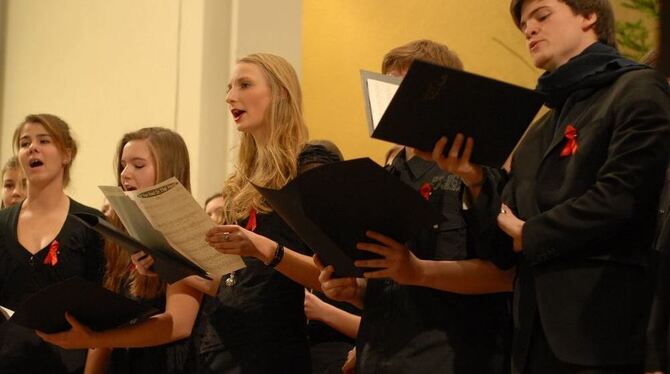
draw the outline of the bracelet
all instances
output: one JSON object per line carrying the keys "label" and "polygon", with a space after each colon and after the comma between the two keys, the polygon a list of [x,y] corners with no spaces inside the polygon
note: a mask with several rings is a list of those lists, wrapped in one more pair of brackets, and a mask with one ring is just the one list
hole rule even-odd
{"label": "bracelet", "polygon": [[275,250],[274,256],[272,260],[267,266],[274,268],[280,263],[283,258],[284,254],[284,246],[277,242],[277,246]]}

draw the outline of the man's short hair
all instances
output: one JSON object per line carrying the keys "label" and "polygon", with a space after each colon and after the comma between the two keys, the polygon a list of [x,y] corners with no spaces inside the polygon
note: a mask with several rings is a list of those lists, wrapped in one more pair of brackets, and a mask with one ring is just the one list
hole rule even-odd
{"label": "man's short hair", "polygon": [[[595,13],[597,17],[596,22],[594,26],[599,42],[603,43],[616,48],[616,39],[615,22],[613,10],[609,0],[557,0],[564,3],[570,7],[574,14],[585,16]],[[521,18],[521,9],[524,2],[529,0],[511,0],[510,11],[517,27],[520,28]]]}
{"label": "man's short hair", "polygon": [[408,68],[414,60],[422,60],[431,63],[455,69],[463,70],[463,65],[456,53],[450,50],[446,45],[429,40],[416,40],[390,50],[384,57],[382,64],[382,73],[385,74],[395,70],[400,71]]}

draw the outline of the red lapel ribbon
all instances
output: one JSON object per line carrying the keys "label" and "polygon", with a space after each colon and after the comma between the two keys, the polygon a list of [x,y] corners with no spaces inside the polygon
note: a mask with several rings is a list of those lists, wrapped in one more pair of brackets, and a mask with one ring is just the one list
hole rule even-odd
{"label": "red lapel ribbon", "polygon": [[245,229],[254,232],[257,226],[256,214],[256,210],[253,208],[249,211],[249,215],[247,223],[245,227]]}
{"label": "red lapel ribbon", "polygon": [[566,128],[565,133],[565,137],[567,140],[567,142],[560,154],[561,157],[567,157],[573,155],[577,152],[578,146],[576,139],[578,135],[577,130],[571,123]]}
{"label": "red lapel ribbon", "polygon": [[432,193],[432,187],[430,183],[426,182],[421,187],[419,191],[423,198],[427,200],[429,199]]}
{"label": "red lapel ribbon", "polygon": [[54,266],[58,263],[59,245],[58,241],[54,240],[51,244],[49,248],[47,256],[45,258],[43,263],[46,265]]}

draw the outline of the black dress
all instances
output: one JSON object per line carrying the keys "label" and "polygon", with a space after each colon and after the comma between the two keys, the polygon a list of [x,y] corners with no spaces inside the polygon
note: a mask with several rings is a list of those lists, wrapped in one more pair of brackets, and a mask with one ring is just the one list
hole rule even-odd
{"label": "black dress", "polygon": [[[204,317],[208,323],[201,327],[205,331],[199,331],[196,343],[199,348],[199,373],[310,373],[311,369],[304,311],[304,288],[272,268],[268,267],[255,258],[243,257],[246,268],[235,272],[233,285],[224,278],[221,283],[217,298],[206,300],[202,306]],[[281,243],[286,247],[304,254],[311,254],[306,247],[286,224],[275,212],[268,214],[258,214],[256,233]]]}
{"label": "black dress", "polygon": [[[365,302],[357,343],[357,373],[504,373],[509,371],[509,353],[511,341],[510,293],[475,296],[454,294],[430,288],[401,285],[389,279],[368,280]],[[422,193],[447,219],[435,229],[422,231],[407,244],[418,258],[430,260],[459,260],[484,257],[468,245],[468,233],[462,212],[461,191],[461,180],[454,176],[443,172],[433,163],[414,157],[407,161],[403,150],[389,167],[389,171]]]}
{"label": "black dress", "polygon": [[[304,310],[304,287],[255,258],[244,257],[245,268],[234,273],[234,281],[224,276],[216,298],[205,297],[201,309],[200,321],[193,336],[196,348],[198,373],[232,374],[283,373],[299,374],[311,372],[310,354]],[[306,245],[274,211],[268,214],[258,214],[255,233],[271,239],[297,252],[311,256],[312,252]],[[299,171],[330,161],[331,155],[322,146],[306,146],[299,158]],[[247,224],[246,220],[239,223],[243,227]]]}
{"label": "black dress", "polygon": [[[43,264],[49,250],[49,245],[33,255],[22,246],[17,240],[17,224],[22,204],[17,204],[0,211],[0,304],[14,310],[30,295],[45,287],[74,276],[79,276],[95,283],[100,283],[104,269],[103,241],[97,234],[69,216],[55,239],[59,244],[58,263],[54,266]],[[32,330],[7,322],[0,322],[0,373],[72,373],[83,371],[86,350],[64,350],[43,342]],[[80,212],[102,216],[100,212],[70,199],[69,214]]]}

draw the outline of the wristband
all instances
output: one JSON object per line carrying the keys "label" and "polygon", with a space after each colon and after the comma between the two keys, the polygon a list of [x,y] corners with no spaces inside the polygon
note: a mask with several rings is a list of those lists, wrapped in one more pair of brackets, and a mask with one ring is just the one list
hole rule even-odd
{"label": "wristband", "polygon": [[280,263],[283,258],[284,254],[284,246],[277,242],[277,246],[275,250],[274,256],[272,260],[267,266],[274,268]]}

